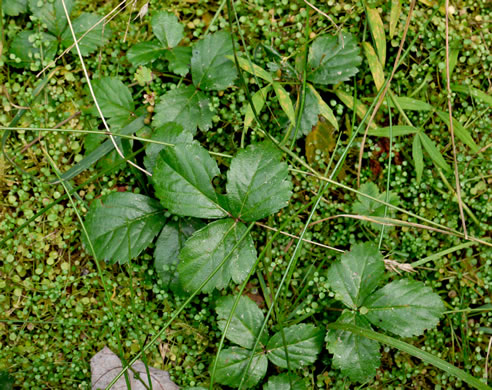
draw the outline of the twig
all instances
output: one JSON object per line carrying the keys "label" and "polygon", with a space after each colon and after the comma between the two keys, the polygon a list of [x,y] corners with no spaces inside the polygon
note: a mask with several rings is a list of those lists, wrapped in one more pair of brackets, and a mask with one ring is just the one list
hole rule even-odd
{"label": "twig", "polygon": [[[77,111],[64,120],[60,122],[53,127],[53,129],[57,129],[59,128],[81,114],[81,111]],[[21,149],[20,153],[23,153],[32,146],[39,141],[45,136],[41,135],[26,145]]]}
{"label": "twig", "polygon": [[452,110],[452,95],[450,83],[450,70],[449,47],[449,0],[445,0],[445,41],[446,63],[446,75],[447,95],[449,118],[449,128],[451,136],[453,155],[453,161],[455,178],[456,192],[459,209],[465,238],[469,238],[468,237],[463,207],[463,203],[461,195],[461,190],[458,167],[453,123]]}
{"label": "twig", "polygon": [[318,8],[306,0],[304,0],[305,3],[319,13],[325,17],[334,25],[338,32],[339,28],[340,29],[339,27],[333,20],[329,15],[322,11]]}
{"label": "twig", "polygon": [[[81,64],[87,83],[88,87],[97,110],[107,132],[110,132],[110,130],[101,109],[99,105],[92,86],[90,79],[77,39],[68,11],[66,7],[65,0],[62,0],[62,4],[64,9],[67,20],[74,42]],[[132,166],[149,176],[153,176],[149,172],[139,166],[131,161],[127,160],[124,155],[119,148],[117,144],[113,135],[109,135],[114,147],[117,152],[119,156]]]}
{"label": "twig", "polygon": [[487,382],[488,376],[488,362],[490,354],[490,353],[492,346],[492,337],[490,337],[487,351],[485,365],[485,375],[484,375]]}
{"label": "twig", "polygon": [[404,43],[405,41],[416,0],[412,0],[407,18],[405,24],[403,35],[400,44],[394,64],[391,74],[381,95],[368,121],[363,137],[360,148],[359,154],[359,158],[357,172],[357,186],[360,187],[360,179],[362,164],[362,160],[364,149],[365,144],[369,128],[379,109],[383,101],[388,90],[393,77],[394,77],[403,48]]}

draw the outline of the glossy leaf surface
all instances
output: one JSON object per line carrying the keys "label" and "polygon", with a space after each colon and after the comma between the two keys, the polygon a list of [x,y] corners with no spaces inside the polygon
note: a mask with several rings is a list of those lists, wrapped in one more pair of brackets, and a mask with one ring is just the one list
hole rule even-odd
{"label": "glossy leaf surface", "polygon": [[[165,224],[164,211],[156,200],[143,195],[128,193],[112,193],[100,200],[95,200],[91,206],[85,221],[86,228],[98,259],[103,259],[109,262],[123,264],[136,257],[149,245]],[[87,252],[91,253],[87,238],[83,234],[83,241]]]}
{"label": "glossy leaf surface", "polygon": [[321,84],[335,84],[347,80],[358,72],[358,67],[362,61],[359,55],[359,49],[354,37],[350,34],[345,34],[339,37],[331,36],[321,36],[315,39],[310,48],[308,59],[308,80],[314,83]]}
{"label": "glossy leaf surface", "polygon": [[358,308],[369,295],[374,291],[384,275],[385,269],[383,259],[376,246],[370,243],[353,245],[350,251],[343,254],[340,261],[333,264],[328,271],[327,278],[331,287],[342,302],[349,307],[354,309]]}
{"label": "glossy leaf surface", "polygon": [[224,90],[232,84],[237,75],[236,69],[234,63],[225,56],[233,54],[233,48],[230,34],[226,32],[219,32],[208,36],[196,43],[192,51],[191,66],[191,70],[193,82],[196,87],[202,90],[208,91],[213,90]]}
{"label": "glossy leaf surface", "polygon": [[282,154],[273,144],[265,142],[263,143],[249,146],[244,150],[240,151],[232,161],[230,168],[227,174],[227,196],[229,211],[235,216],[244,221],[256,221],[276,212],[287,205],[290,198],[292,185],[289,179],[287,165],[281,161]]}
{"label": "glossy leaf surface", "polygon": [[[230,323],[226,338],[236,344],[245,348],[252,349],[254,346],[258,332],[262,325],[264,318],[263,312],[251,299],[245,296],[241,296]],[[216,310],[218,317],[218,324],[219,328],[223,333],[228,319],[235,300],[235,296],[227,296],[220,299],[217,305]],[[268,333],[264,331],[260,340],[260,345],[265,346],[268,340]]]}
{"label": "glossy leaf surface", "polygon": [[[322,346],[323,340],[323,332],[319,329],[310,324],[298,324],[283,329],[284,335],[282,338],[281,330],[272,336],[267,345],[267,356],[270,361],[280,367],[285,368],[297,369],[315,362]],[[284,336],[285,338],[285,346],[284,344]],[[285,349],[287,349],[287,356],[285,350]]]}
{"label": "glossy leaf surface", "polygon": [[189,144],[179,144],[171,148],[166,148],[161,151],[157,160],[152,178],[157,196],[160,200],[162,205],[174,214],[182,216],[189,216],[201,218],[219,218],[227,215],[226,211],[219,205],[218,198],[211,180],[220,173],[215,161],[210,156],[207,151],[196,142]]}
{"label": "glossy leaf surface", "polygon": [[427,287],[423,283],[406,279],[402,279],[390,283],[374,293],[364,301],[364,305],[369,310],[366,316],[372,324],[393,333],[403,337],[409,337],[422,334],[424,330],[432,328],[436,326],[440,317],[444,311],[444,305],[440,297]]}
{"label": "glossy leaf surface", "polygon": [[[340,330],[328,330],[326,337],[328,351],[333,354],[333,363],[335,367],[341,370],[342,374],[348,376],[352,381],[363,382],[372,378],[376,375],[376,371],[380,364],[380,346],[377,342],[349,332]],[[371,329],[369,322],[358,314],[350,312],[345,312],[335,323],[352,324],[367,329]]]}
{"label": "glossy leaf surface", "polygon": [[202,131],[206,131],[211,127],[213,114],[208,97],[203,93],[197,90],[192,86],[186,86],[177,88],[167,92],[160,98],[160,102],[156,105],[153,126],[158,127],[168,122],[176,122],[182,125],[186,129],[190,131],[194,134],[198,126]]}

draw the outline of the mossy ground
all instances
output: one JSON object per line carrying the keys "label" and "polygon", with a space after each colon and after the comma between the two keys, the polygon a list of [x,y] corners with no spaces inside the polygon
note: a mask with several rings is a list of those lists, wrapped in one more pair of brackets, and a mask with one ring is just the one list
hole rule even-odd
{"label": "mossy ground", "polygon": [[[19,388],[88,388],[90,384],[90,357],[105,345],[118,351],[116,330],[120,327],[125,359],[131,357],[153,336],[182,301],[163,289],[153,269],[152,258],[148,253],[126,266],[102,265],[102,275],[110,287],[118,325],[112,320],[94,261],[82,248],[80,226],[71,203],[66,198],[27,224],[35,214],[66,194],[62,185],[50,184],[56,177],[44,153],[46,149],[63,172],[81,160],[95,138],[78,134],[18,130],[9,134],[5,148],[18,167],[0,155],[0,349],[0,369],[10,372]],[[471,245],[428,261],[413,277],[428,284],[444,299],[448,310],[437,329],[408,341],[479,377],[485,377],[486,357],[492,332],[490,295],[492,251],[485,245]],[[4,64],[0,72],[1,100],[0,124],[7,127],[21,105],[31,107],[16,126],[52,128],[72,114],[83,111],[64,126],[73,129],[98,129],[98,121],[85,111],[91,104],[78,59],[69,53],[59,61],[58,68],[34,105],[30,103],[33,91],[39,80],[34,71],[17,69]],[[214,295],[196,298],[145,358],[151,365],[168,370],[175,382],[182,386],[207,385],[209,367],[220,336],[213,307]],[[454,94],[453,116],[468,129],[482,152],[476,155],[458,141],[457,160],[460,167],[463,201],[467,206],[468,233],[476,238],[490,235],[491,202],[491,180],[490,150],[492,121],[488,104],[463,94]],[[409,56],[396,74],[391,89],[399,96],[411,96],[444,108],[447,96],[442,76],[444,68],[444,16],[439,11],[424,32],[420,28],[432,12],[431,1],[417,1],[406,41],[418,38]],[[461,223],[456,200],[427,156],[422,182],[417,184],[411,153],[411,137],[398,137],[393,142],[394,161],[390,177],[390,191],[400,197],[400,208],[459,231]],[[451,82],[471,86],[490,94],[491,58],[490,51],[492,10],[486,1],[455,1],[450,30],[451,46],[459,51]],[[241,25],[251,51],[261,42],[274,46],[284,57],[295,53],[303,43],[306,6],[304,2],[258,0],[236,3]],[[134,84],[136,71],[123,58],[131,44],[148,38],[148,17],[130,22],[127,41],[122,42],[130,15],[126,10],[109,22],[114,32],[110,43],[86,61],[92,77],[113,76],[133,85],[132,94],[142,101],[144,94],[154,93],[159,96],[177,81],[163,75],[144,88]],[[297,314],[308,318],[320,326],[336,318],[337,310],[324,279],[324,271],[337,254],[313,245],[305,245],[287,298],[303,297]],[[365,386],[376,389],[433,388],[467,388],[462,382],[397,350],[385,348],[377,378]],[[214,129],[197,137],[209,150],[234,154],[239,146],[246,100],[243,90],[235,87],[222,94],[214,93]],[[393,258],[410,263],[462,244],[464,240],[437,232],[399,226],[385,231],[381,248]],[[118,159],[114,154],[75,178],[72,186],[84,185],[77,192],[77,206],[83,215],[92,200],[111,191],[130,190],[139,192],[137,177],[126,167],[94,178]],[[349,219],[338,218],[314,225],[304,238],[343,249],[358,241],[378,239],[378,229]],[[193,42],[203,34],[219,5],[202,0],[195,2],[150,1],[149,12],[160,9],[174,11],[186,26],[186,41]],[[282,235],[260,265],[257,276],[248,286],[248,294],[261,304],[263,300],[260,279],[265,275],[277,284],[293,247],[293,239]],[[370,39],[363,8],[359,2],[328,1],[320,8],[361,41]],[[361,182],[372,181],[386,189],[388,143],[381,138],[368,139]],[[347,388],[346,380],[332,365],[326,350],[315,365],[302,372],[309,386],[322,389]],[[316,180],[294,173],[295,194],[289,207],[266,222],[275,227],[320,189]],[[351,212],[355,195],[333,187],[326,195],[313,220]],[[451,164],[450,140],[446,125],[417,112],[407,112],[410,122],[424,127]],[[374,82],[365,60],[354,82],[344,83],[348,94],[356,90],[363,103],[370,103],[375,95]],[[329,89],[324,94],[346,133],[351,129],[352,113]],[[15,18],[4,17],[4,45],[21,30],[37,26],[27,16]],[[339,179],[354,188],[358,147],[354,147]],[[404,4],[397,33],[388,42],[388,64],[393,64],[409,5]],[[309,22],[314,35],[334,31],[328,19],[313,11]],[[116,2],[76,2],[76,12],[91,10],[104,15]],[[306,215],[301,213],[288,228],[289,233],[299,235]],[[373,1],[388,25],[389,2]],[[262,118],[270,123],[268,130],[277,137],[283,133],[266,112]],[[271,232],[255,227],[255,240],[260,247]],[[211,30],[229,28],[223,12]],[[389,111],[382,109],[375,122],[387,125]],[[269,103],[273,113],[281,110],[275,98]],[[322,172],[327,164],[320,156],[315,164]],[[302,157],[306,154],[302,140],[295,151]],[[413,218],[397,212],[395,218],[418,222]],[[447,181],[454,185],[454,176],[446,174]],[[252,132],[247,141],[253,141],[258,137]]]}

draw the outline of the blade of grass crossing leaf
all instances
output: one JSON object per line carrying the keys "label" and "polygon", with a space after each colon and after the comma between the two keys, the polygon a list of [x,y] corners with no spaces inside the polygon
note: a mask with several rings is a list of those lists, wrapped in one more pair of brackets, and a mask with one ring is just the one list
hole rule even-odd
{"label": "blade of grass crossing leaf", "polygon": [[384,83],[384,71],[382,66],[374,49],[371,44],[367,42],[363,42],[362,44],[366,57],[368,61],[369,67],[375,83],[377,90],[381,89]]}
{"label": "blade of grass crossing leaf", "polygon": [[[109,290],[105,280],[103,272],[90,238],[84,224],[83,220],[71,195],[69,190],[59,174],[59,171],[54,161],[49,154],[49,153],[44,150],[46,156],[52,166],[53,170],[58,178],[64,189],[76,214],[82,229],[82,231],[86,238],[95,262],[101,282],[103,286],[105,301],[106,305],[109,307],[112,320],[116,325],[116,337],[121,361],[125,364],[125,361],[122,344],[120,324],[117,320],[113,305],[109,294]],[[125,381],[128,388],[130,388],[130,381],[127,373],[125,370]]]}
{"label": "blade of grass crossing leaf", "polygon": [[[241,57],[237,57],[238,62],[240,67],[247,72],[264,80],[270,83],[273,83],[273,78],[271,74],[259,66],[251,62],[246,59]],[[234,62],[234,56],[229,55],[225,57]]]}
{"label": "blade of grass crossing leaf", "polygon": [[440,152],[437,148],[432,140],[423,132],[417,133],[424,148],[436,165],[440,167],[448,173],[452,171],[450,166],[446,162]]}
{"label": "blade of grass crossing leaf", "polygon": [[[261,111],[265,103],[267,95],[271,88],[271,84],[257,91],[252,97],[252,99],[254,106],[255,110],[258,115]],[[244,130],[248,129],[251,125],[253,121],[254,117],[253,108],[252,110],[251,104],[247,106],[244,122]]]}
{"label": "blade of grass crossing leaf", "polygon": [[391,2],[390,23],[389,34],[389,38],[392,39],[396,31],[398,24],[401,12],[401,5],[400,0],[392,0]]}
{"label": "blade of grass crossing leaf", "polygon": [[[459,54],[459,49],[451,49],[449,55],[449,74],[451,78],[451,76],[457,63]],[[441,73],[441,77],[444,85],[446,82],[446,68],[444,68]]]}
{"label": "blade of grass crossing leaf", "polygon": [[366,12],[372,36],[375,43],[376,48],[380,62],[384,67],[386,59],[386,41],[383,23],[378,11],[376,8],[371,8],[366,6]]}
{"label": "blade of grass crossing leaf", "polygon": [[474,388],[481,390],[490,390],[491,388],[476,378],[464,371],[441,359],[412,345],[389,336],[350,324],[334,323],[326,325],[330,329],[337,329],[350,332],[379,342],[398,349],[415,357],[444,371],[450,375],[455,376]]}
{"label": "blade of grass crossing leaf", "polygon": [[192,300],[212,278],[229,259],[230,257],[236,250],[242,242],[249,234],[255,223],[251,223],[228,254],[224,258],[221,262],[211,273],[207,278],[185,301],[171,316],[167,322],[164,325],[140,351],[131,359],[113,379],[107,386],[105,390],[110,390],[115,383],[125,374],[135,362],[161,338],[164,333],[174,320],[176,320],[181,313]]}
{"label": "blade of grass crossing leaf", "polygon": [[[114,148],[114,144],[111,140],[107,140],[101,145],[96,149],[84,158],[78,163],[60,176],[60,180],[65,181],[69,180],[81,173],[90,167],[98,161],[108,153]],[[144,126],[144,118],[143,116],[136,119],[118,132],[123,135],[127,135],[132,134],[136,132]],[[50,183],[53,184],[58,184],[59,180]],[[104,135],[105,133],[101,131],[101,135]]]}
{"label": "blade of grass crossing leaf", "polygon": [[[354,109],[354,101],[353,97],[341,90],[337,89],[335,93],[340,100],[349,108],[352,110]],[[356,107],[356,112],[357,116],[361,119],[365,118],[368,112],[368,107],[359,101],[358,100]],[[373,121],[370,126],[373,129],[377,129],[378,125]]]}
{"label": "blade of grass crossing leaf", "polygon": [[[469,131],[463,126],[453,117],[453,126],[455,135],[475,153],[479,152],[479,148],[473,139]],[[437,111],[438,116],[449,128],[450,122],[448,113],[441,111]]]}
{"label": "blade of grass crossing leaf", "polygon": [[295,113],[293,105],[290,97],[286,90],[282,86],[282,85],[276,82],[273,82],[273,87],[281,107],[291,123],[295,123],[296,118],[295,117]]}
{"label": "blade of grass crossing leaf", "polygon": [[291,222],[294,219],[314,203],[315,199],[312,199],[310,202],[304,205],[287,219],[282,224],[277,231],[276,230],[258,256],[256,262],[249,272],[248,276],[246,277],[237,293],[228,318],[223,331],[212,367],[210,379],[210,385],[209,389],[213,390],[214,380],[215,382],[216,360],[221,350],[222,350],[226,335],[232,321],[233,316],[245,289],[258,264],[263,258],[275,241],[277,237]]}
{"label": "blade of grass crossing leaf", "polygon": [[468,95],[478,99],[481,100],[486,103],[491,107],[492,107],[492,96],[491,96],[484,92],[472,87],[461,85],[452,85],[451,88],[453,91],[468,94]]}
{"label": "blade of grass crossing leaf", "polygon": [[419,135],[415,135],[413,140],[412,147],[412,155],[415,167],[416,173],[417,183],[420,183],[422,177],[423,171],[424,166],[423,159],[422,147]]}
{"label": "blade of grass crossing leaf", "polygon": [[339,128],[337,120],[333,112],[329,106],[326,103],[321,96],[316,90],[313,85],[312,85],[308,83],[307,85],[312,92],[316,98],[319,106],[320,112],[321,115],[338,130]]}

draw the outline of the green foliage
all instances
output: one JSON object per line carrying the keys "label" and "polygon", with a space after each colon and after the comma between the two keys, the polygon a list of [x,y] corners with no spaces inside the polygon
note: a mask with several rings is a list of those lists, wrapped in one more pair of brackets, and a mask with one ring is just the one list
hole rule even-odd
{"label": "green foliage", "polygon": [[[21,31],[14,38],[10,46],[10,56],[13,66],[36,69],[52,60],[57,52],[59,43],[66,48],[73,44],[73,37],[69,28],[62,0],[46,1],[28,0],[29,9],[34,19],[40,22],[49,31]],[[101,18],[95,14],[89,13],[84,13],[71,22],[77,39],[85,34],[79,45],[82,55],[86,56],[107,43],[111,35],[111,29],[100,24],[88,32]],[[15,5],[8,0],[7,5],[7,14],[17,15],[26,11],[26,1],[19,1]],[[64,0],[69,15],[72,11],[74,4],[73,0]],[[71,51],[76,52],[75,48]]]}
{"label": "green foliage", "polygon": [[288,177],[287,163],[279,163],[281,156],[281,152],[268,142],[256,145],[252,145],[237,154],[233,160],[227,175],[227,194],[226,198],[228,207],[233,216],[247,222],[259,220],[276,212],[287,205],[290,198],[292,185]]}
{"label": "green foliage", "polygon": [[203,218],[219,218],[224,217],[228,214],[220,204],[218,196],[212,184],[212,180],[220,173],[217,164],[203,147],[196,141],[189,144],[179,144],[172,148],[167,148],[161,151],[154,170],[153,181],[156,191],[156,195],[160,200],[163,206],[176,215]]}
{"label": "green foliage", "polygon": [[[252,362],[247,373],[244,385],[248,388],[253,386],[261,380],[265,374],[269,360],[274,364],[283,368],[297,369],[314,362],[321,349],[323,336],[322,332],[311,324],[299,324],[281,329],[270,338],[266,332],[261,335],[261,348],[254,353]],[[216,378],[219,383],[234,386],[239,385],[253,347],[264,319],[263,314],[253,301],[246,297],[242,296],[232,318],[229,329],[225,337],[243,348],[233,347],[221,351],[217,359],[217,365]],[[228,296],[219,301],[216,308],[219,320],[219,326],[223,331],[226,320],[229,316],[234,302],[234,297]],[[273,380],[268,386],[280,386],[287,378],[283,377]]]}
{"label": "green foliage", "polygon": [[158,39],[146,42],[140,42],[132,46],[127,53],[127,59],[135,66],[148,64],[167,55],[170,51],[173,48],[179,44],[183,37],[183,27],[179,22],[175,15],[164,11],[160,11],[153,16],[151,22],[153,33]]}
{"label": "green foliage", "polygon": [[2,3],[2,9],[5,14],[9,16],[17,16],[20,14],[27,12],[28,6],[28,0],[3,0]]}
{"label": "green foliage", "polygon": [[[110,77],[103,77],[105,78],[94,80],[92,83],[93,90],[100,108],[103,114],[108,120],[108,122],[114,130],[128,125],[133,119],[135,115],[135,105],[130,90],[123,82],[118,79]],[[95,115],[98,115],[95,106],[92,110]]]}
{"label": "green foliage", "polygon": [[342,34],[338,37],[330,36],[322,36],[315,39],[311,46],[309,51],[308,64],[309,67],[308,80],[314,83],[321,84],[335,84],[347,80],[358,72],[358,67],[362,60],[358,53],[360,52],[355,39],[352,34]]}
{"label": "green foliage", "polygon": [[139,255],[152,241],[162,228],[165,222],[164,213],[158,202],[146,196],[129,193],[113,193],[100,200],[95,200],[85,220],[85,225],[89,234],[90,244],[84,237],[84,244],[89,252],[92,244],[97,257],[110,262],[116,262],[123,264]]}
{"label": "green foliage", "polygon": [[168,122],[176,122],[194,134],[198,126],[203,131],[207,131],[212,125],[213,112],[210,107],[210,99],[202,92],[197,90],[192,86],[182,86],[168,92],[161,96],[160,101],[156,106],[155,110],[156,114],[154,117],[153,124],[155,127],[159,127]]}
{"label": "green foliage", "polygon": [[[384,265],[382,257],[376,247],[369,243],[354,245],[350,252],[343,253],[341,260],[332,265],[328,270],[327,279],[335,294],[335,298],[341,300],[351,311],[343,313],[335,323],[356,325],[362,328],[371,329],[369,322],[373,325],[403,337],[421,335],[425,330],[435,327],[444,311],[444,306],[439,296],[421,282],[403,279],[392,282],[374,292],[384,276]],[[380,360],[378,343],[347,331],[337,330],[329,330],[326,337],[327,348],[333,355],[334,364],[353,381],[363,382],[374,377]]]}
{"label": "green foliage", "polygon": [[268,383],[264,385],[263,390],[305,390],[306,386],[302,379],[293,375],[285,374],[270,377]]}
{"label": "green foliage", "polygon": [[[386,217],[392,217],[394,214],[394,210],[388,208],[385,212],[386,206],[377,201],[358,194],[357,196],[357,200],[353,205],[353,213],[359,215],[369,217],[384,217],[386,212]],[[370,196],[380,201],[386,202],[387,192],[380,193],[376,184],[371,182],[361,184],[360,192]],[[399,198],[390,191],[388,198],[388,203],[395,206],[399,205]],[[363,221],[363,224],[371,226],[377,230],[381,230],[381,225],[371,222]]]}

